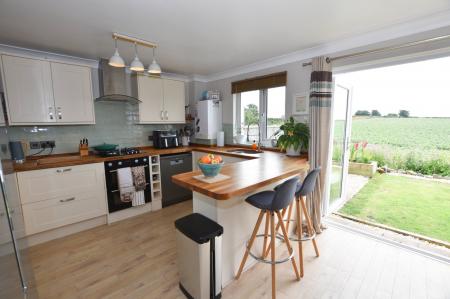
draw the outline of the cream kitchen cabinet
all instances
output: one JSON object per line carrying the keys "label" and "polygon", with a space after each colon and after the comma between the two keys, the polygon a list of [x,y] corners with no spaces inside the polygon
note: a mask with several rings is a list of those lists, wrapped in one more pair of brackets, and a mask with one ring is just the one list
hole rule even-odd
{"label": "cream kitchen cabinet", "polygon": [[158,78],[142,75],[137,75],[137,84],[138,98],[143,102],[139,104],[139,123],[185,123],[185,87],[184,82],[175,80]]}
{"label": "cream kitchen cabinet", "polygon": [[[5,192],[7,199],[9,210],[10,215],[16,238],[21,238],[25,235],[23,218],[19,194],[17,182],[15,174],[5,174],[4,177],[4,182]],[[9,229],[8,217],[4,206],[2,202],[0,205],[0,245],[11,241],[11,237]],[[3,193],[0,193],[0,200],[3,201]]]}
{"label": "cream kitchen cabinet", "polygon": [[104,169],[103,163],[90,164],[58,168],[54,168],[21,172],[17,173],[17,177],[24,220],[26,234],[29,235],[37,233],[86,220],[107,214],[107,205]]}
{"label": "cream kitchen cabinet", "polygon": [[74,65],[16,56],[1,55],[1,65],[6,101],[7,112],[10,125],[69,124],[95,124],[91,74],[89,67]]}
{"label": "cream kitchen cabinet", "polygon": [[10,124],[26,124],[55,123],[56,119],[54,116],[54,101],[52,89],[51,74],[50,64],[46,61],[5,55],[1,55],[2,67],[2,76],[4,84],[7,112]]}
{"label": "cream kitchen cabinet", "polygon": [[50,62],[53,87],[53,91],[56,113],[56,119],[57,123],[66,124],[91,124],[95,123],[95,119],[92,88],[91,71],[88,67],[51,62]]}

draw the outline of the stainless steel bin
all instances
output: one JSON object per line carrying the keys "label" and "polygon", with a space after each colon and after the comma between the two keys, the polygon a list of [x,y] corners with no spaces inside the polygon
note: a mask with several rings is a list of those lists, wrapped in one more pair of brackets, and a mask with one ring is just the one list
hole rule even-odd
{"label": "stainless steel bin", "polygon": [[221,289],[222,258],[221,256],[223,227],[212,220],[198,213],[194,213],[175,221],[178,263],[180,281],[179,285],[181,290],[187,298],[204,299],[210,298],[211,299],[221,298]]}

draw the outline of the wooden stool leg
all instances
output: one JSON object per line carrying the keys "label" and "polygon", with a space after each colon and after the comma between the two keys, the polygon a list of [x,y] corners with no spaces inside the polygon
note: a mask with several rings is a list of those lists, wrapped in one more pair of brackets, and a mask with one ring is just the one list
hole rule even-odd
{"label": "wooden stool leg", "polygon": [[[289,252],[289,254],[291,254],[293,253],[293,249],[292,248],[289,240],[288,235],[283,222],[282,221],[283,218],[279,211],[277,214],[278,218],[281,223],[281,228],[284,238],[286,244]],[[294,269],[295,275],[296,273],[297,280],[300,280],[300,277],[295,260],[295,259],[294,255],[291,260]]]}
{"label": "wooden stool leg", "polygon": [[[301,201],[302,206],[305,217],[307,222],[308,232],[311,236],[312,235],[314,231],[311,219],[309,215],[308,208],[307,210],[305,198],[306,197],[302,196]],[[316,243],[315,236],[312,240],[313,245],[315,250],[316,256],[319,257],[319,251]]]}
{"label": "wooden stool leg", "polygon": [[270,216],[271,232],[271,257],[272,265],[271,263],[272,281],[272,298],[275,299],[276,297],[276,277],[275,258],[275,241],[276,237],[275,232],[275,221],[274,214],[272,211]]}
{"label": "wooden stool leg", "polygon": [[297,227],[298,245],[299,256],[300,272],[300,276],[302,277],[304,276],[303,257],[303,253],[302,242],[300,241],[303,235],[302,228],[302,215],[300,209],[300,199],[296,197],[296,209],[297,223]]}
{"label": "wooden stool leg", "polygon": [[[286,228],[287,233],[289,233],[289,228],[291,220],[292,212],[293,207],[294,203],[295,200],[293,200],[289,206],[288,209],[288,214],[287,219],[288,219],[287,223]],[[284,219],[284,214],[283,217]]]}
{"label": "wooden stool leg", "polygon": [[261,210],[254,229],[252,235],[250,239],[244,255],[239,268],[238,272],[236,276],[236,279],[240,279],[239,278],[243,270],[243,268],[245,264],[249,254],[249,252],[252,246],[258,231],[264,215],[265,211]]}
{"label": "wooden stool leg", "polygon": [[[268,212],[265,212],[266,216],[265,225],[264,240],[262,250],[262,255],[260,255],[264,258],[265,257],[266,249],[268,238],[269,227],[270,221],[270,212],[266,211]],[[270,249],[270,246],[269,247]]]}
{"label": "wooden stool leg", "polygon": [[[270,243],[269,245],[265,251],[263,255],[263,258],[266,258],[268,255],[270,251]],[[276,231],[278,234],[278,231],[280,227],[280,222],[278,222],[276,226]],[[286,208],[282,210],[282,213],[283,219],[286,213],[287,209]]]}

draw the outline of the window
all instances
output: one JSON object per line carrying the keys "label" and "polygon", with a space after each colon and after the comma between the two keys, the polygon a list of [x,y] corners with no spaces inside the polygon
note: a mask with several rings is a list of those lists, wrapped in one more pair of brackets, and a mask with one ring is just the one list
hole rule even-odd
{"label": "window", "polygon": [[248,143],[259,142],[260,138],[263,144],[270,145],[270,140],[278,129],[285,119],[285,104],[286,100],[285,91],[285,85],[278,87],[235,93],[234,102],[235,100],[235,135],[242,135],[242,139],[236,141],[239,143]]}

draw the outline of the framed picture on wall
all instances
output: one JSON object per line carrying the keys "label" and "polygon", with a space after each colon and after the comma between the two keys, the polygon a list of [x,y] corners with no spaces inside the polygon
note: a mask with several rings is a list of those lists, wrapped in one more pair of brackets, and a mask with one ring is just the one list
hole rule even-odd
{"label": "framed picture on wall", "polygon": [[294,95],[293,104],[293,114],[296,115],[307,115],[309,112],[309,95],[306,93],[299,93]]}

